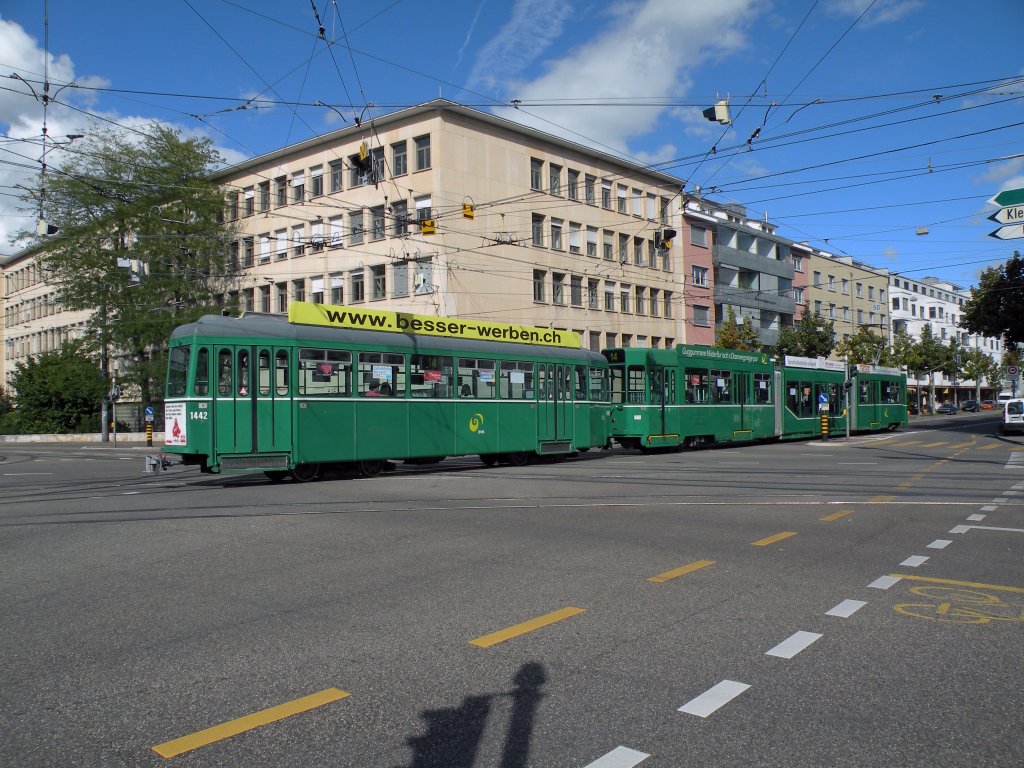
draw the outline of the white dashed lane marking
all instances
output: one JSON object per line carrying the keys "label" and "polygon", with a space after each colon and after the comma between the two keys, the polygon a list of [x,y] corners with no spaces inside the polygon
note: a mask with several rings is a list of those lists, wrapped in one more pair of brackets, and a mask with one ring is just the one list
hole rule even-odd
{"label": "white dashed lane marking", "polygon": [[867,602],[850,599],[846,599],[825,613],[825,615],[843,618],[847,618],[864,606]]}
{"label": "white dashed lane marking", "polygon": [[899,577],[889,576],[881,576],[874,581],[867,585],[867,587],[881,589],[885,590],[890,588],[900,580]]}
{"label": "white dashed lane marking", "polygon": [[822,637],[822,634],[804,631],[798,631],[791,636],[768,651],[764,654],[789,660]]}
{"label": "white dashed lane marking", "polygon": [[724,680],[697,697],[691,700],[677,710],[681,712],[705,718],[750,688],[751,685],[729,680]]}
{"label": "white dashed lane marking", "polygon": [[651,755],[624,746],[620,746],[591,763],[587,764],[584,768],[632,768],[647,759]]}
{"label": "white dashed lane marking", "polygon": [[938,549],[943,549],[953,542],[952,541],[943,539],[938,539],[927,545],[927,548]]}
{"label": "white dashed lane marking", "polygon": [[900,563],[901,566],[912,567],[918,567],[927,561],[930,558],[926,556],[912,556]]}

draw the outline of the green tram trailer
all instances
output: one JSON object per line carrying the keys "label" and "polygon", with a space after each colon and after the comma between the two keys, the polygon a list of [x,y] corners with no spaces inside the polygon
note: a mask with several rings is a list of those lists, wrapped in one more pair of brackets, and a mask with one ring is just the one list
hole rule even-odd
{"label": "green tram trailer", "polygon": [[[714,443],[730,443],[774,439],[798,439],[822,436],[823,424],[831,435],[844,434],[849,424],[850,431],[893,429],[906,425],[906,378],[899,370],[857,365],[848,379],[844,363],[818,358],[787,357],[784,365],[778,365],[765,354],[724,349],[700,345],[679,345],[669,350],[632,348],[603,350],[609,365],[610,412],[609,435],[622,446],[644,450],[693,447]],[[851,389],[852,408],[845,407],[846,391]]]}
{"label": "green tram trailer", "polygon": [[603,356],[586,350],[530,344],[296,324],[279,315],[246,313],[242,318],[207,316],[176,329],[171,335],[165,399],[165,453],[180,455],[185,464],[199,465],[203,472],[263,472],[276,481],[290,474],[297,480],[314,479],[323,465],[353,464],[365,475],[378,474],[388,460],[430,461],[449,456],[478,454],[487,466],[501,460],[522,465],[538,455],[564,455],[608,444],[607,364]]}

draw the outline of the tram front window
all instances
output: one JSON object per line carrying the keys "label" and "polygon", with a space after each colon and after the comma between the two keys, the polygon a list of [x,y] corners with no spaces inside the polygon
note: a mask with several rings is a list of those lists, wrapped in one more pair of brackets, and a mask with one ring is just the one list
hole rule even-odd
{"label": "tram front window", "polygon": [[187,381],[190,356],[190,348],[186,346],[179,346],[171,349],[169,358],[168,377],[166,392],[168,397],[180,397],[185,395],[187,387]]}

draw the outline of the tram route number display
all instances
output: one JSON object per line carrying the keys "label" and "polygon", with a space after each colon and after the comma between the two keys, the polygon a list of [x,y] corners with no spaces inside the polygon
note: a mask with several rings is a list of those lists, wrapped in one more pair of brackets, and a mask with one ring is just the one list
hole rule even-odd
{"label": "tram route number display", "polygon": [[165,445],[179,445],[183,446],[187,444],[187,425],[186,402],[167,402],[165,406],[165,432],[164,441]]}

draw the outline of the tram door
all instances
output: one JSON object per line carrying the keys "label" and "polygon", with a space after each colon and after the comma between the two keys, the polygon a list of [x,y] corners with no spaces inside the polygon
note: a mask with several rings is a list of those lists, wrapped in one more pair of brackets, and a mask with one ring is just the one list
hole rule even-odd
{"label": "tram door", "polygon": [[650,403],[653,407],[649,421],[649,430],[651,434],[667,435],[678,433],[669,423],[668,405],[671,404],[671,392],[670,382],[674,375],[674,370],[659,366],[651,366],[650,371]]}
{"label": "tram door", "polygon": [[253,419],[252,452],[291,452],[291,385],[289,349],[257,345],[254,350],[256,364],[254,370],[255,397],[252,401],[255,412]]}
{"label": "tram door", "polygon": [[750,403],[750,374],[745,372],[738,372],[733,374],[733,384],[734,402],[739,405],[739,414],[737,430],[744,432],[748,432],[753,429],[753,421],[748,407]]}
{"label": "tram door", "polygon": [[250,347],[220,345],[215,348],[214,426],[217,452],[229,454],[236,453],[248,453],[254,451],[255,415],[254,403],[255,394],[251,379],[251,373],[254,350]]}
{"label": "tram door", "polygon": [[572,439],[572,388],[573,366],[541,362],[538,366],[538,439],[543,441]]}

